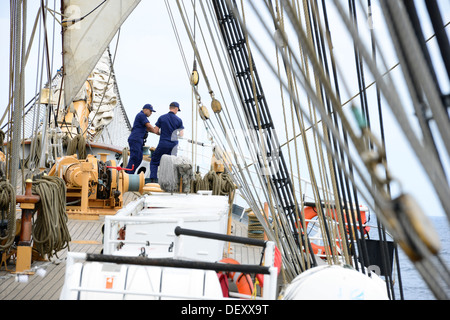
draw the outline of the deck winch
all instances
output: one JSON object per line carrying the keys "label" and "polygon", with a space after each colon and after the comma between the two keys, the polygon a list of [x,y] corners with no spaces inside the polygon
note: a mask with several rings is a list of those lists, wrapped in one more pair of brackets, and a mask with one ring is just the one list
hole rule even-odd
{"label": "deck winch", "polygon": [[90,215],[96,216],[100,214],[114,214],[118,209],[122,208],[123,202],[123,193],[130,191],[134,191],[142,193],[145,182],[144,174],[127,174],[125,169],[117,166],[115,160],[107,160],[107,153],[100,153],[100,161],[95,155],[89,155],[86,159],[80,160],[75,155],[63,157],[58,160],[49,172],[49,176],[57,176],[61,178],[66,182],[67,190],[67,210],[68,214],[81,216],[86,218]]}

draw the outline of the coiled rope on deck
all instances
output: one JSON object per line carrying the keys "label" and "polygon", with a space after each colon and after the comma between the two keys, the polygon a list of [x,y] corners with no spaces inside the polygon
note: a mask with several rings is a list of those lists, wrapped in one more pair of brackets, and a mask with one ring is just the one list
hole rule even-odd
{"label": "coiled rope on deck", "polygon": [[57,254],[59,251],[68,247],[71,239],[67,224],[68,219],[66,211],[66,186],[63,180],[59,177],[47,176],[41,178],[33,181],[32,190],[33,194],[39,195],[41,199],[38,205],[39,213],[33,227],[33,238],[36,250],[43,256],[46,254],[50,257]]}
{"label": "coiled rope on deck", "polygon": [[218,174],[213,170],[211,170],[204,176],[203,180],[202,189],[205,190],[213,190],[212,195],[229,195],[234,189],[235,191],[235,186],[229,174],[226,173]]}
{"label": "coiled rope on deck", "polygon": [[[15,237],[16,227],[16,212],[15,208],[16,204],[16,194],[15,190],[9,181],[0,181],[0,207],[2,223],[6,217],[7,227],[5,232],[0,233],[0,250],[7,250],[13,243]],[[6,174],[6,167],[4,162],[0,161],[0,178]],[[3,146],[5,134],[1,129],[0,132],[0,147]]]}
{"label": "coiled rope on deck", "polygon": [[[0,249],[5,250],[9,248],[12,244],[14,240],[15,236],[16,228],[16,212],[15,208],[16,204],[16,194],[14,189],[11,184],[7,181],[0,181],[0,210],[7,213],[7,228],[5,234],[6,235],[0,234]],[[2,215],[2,220],[4,218]]]}
{"label": "coiled rope on deck", "polygon": [[198,172],[194,174],[194,177],[191,182],[191,192],[193,193],[197,193],[197,191],[201,190],[205,190],[201,187],[203,187],[203,179],[201,173]]}
{"label": "coiled rope on deck", "polygon": [[248,238],[263,240],[264,240],[264,228],[258,219],[258,218],[253,212],[249,212],[247,216],[248,218],[248,235],[247,233]]}

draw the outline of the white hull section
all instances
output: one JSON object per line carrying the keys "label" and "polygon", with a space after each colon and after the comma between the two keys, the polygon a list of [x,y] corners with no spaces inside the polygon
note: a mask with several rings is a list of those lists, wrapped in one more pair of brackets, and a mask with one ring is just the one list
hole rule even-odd
{"label": "white hull section", "polygon": [[214,271],[191,269],[150,266],[122,265],[109,263],[91,262],[82,262],[83,254],[78,255],[70,252],[66,273],[66,280],[61,295],[61,300],[133,300],[144,299],[148,300],[159,299],[222,299],[223,295],[217,275]]}

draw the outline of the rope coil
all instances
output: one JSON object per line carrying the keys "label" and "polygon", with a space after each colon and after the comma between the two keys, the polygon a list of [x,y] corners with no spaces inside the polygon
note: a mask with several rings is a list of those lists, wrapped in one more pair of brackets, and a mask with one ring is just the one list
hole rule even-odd
{"label": "rope coil", "polygon": [[51,257],[61,250],[67,248],[71,239],[67,225],[68,217],[66,211],[66,185],[60,177],[46,176],[41,177],[43,178],[33,181],[32,190],[33,194],[39,195],[41,200],[38,204],[39,213],[33,227],[33,238],[36,250],[43,256],[46,254]]}
{"label": "rope coil", "polygon": [[230,175],[226,173],[218,174],[213,170],[211,170],[204,176],[202,186],[202,190],[213,190],[212,195],[229,195],[234,189],[235,191],[235,186],[232,179]]}
{"label": "rope coil", "polygon": [[15,237],[16,227],[16,211],[15,207],[16,203],[16,194],[14,189],[11,184],[7,181],[0,181],[0,210],[2,213],[2,222],[4,221],[3,212],[7,212],[7,227],[5,233],[6,234],[0,233],[0,250],[7,250],[13,243]]}

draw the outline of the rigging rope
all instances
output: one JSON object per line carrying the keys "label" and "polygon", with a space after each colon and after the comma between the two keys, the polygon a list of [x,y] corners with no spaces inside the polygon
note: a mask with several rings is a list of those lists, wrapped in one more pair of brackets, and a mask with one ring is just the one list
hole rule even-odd
{"label": "rigging rope", "polygon": [[38,204],[39,213],[33,227],[33,241],[38,252],[43,256],[47,255],[51,257],[56,254],[61,250],[69,247],[69,243],[71,239],[67,225],[68,217],[66,211],[66,185],[62,178],[51,176],[41,176],[43,177],[32,182],[32,193],[40,196],[40,201]]}
{"label": "rigging rope", "polygon": [[[364,158],[365,155],[376,154],[381,158],[385,158],[384,144],[376,143],[374,136],[370,131],[370,121],[365,91],[370,85],[366,86],[363,66],[367,59],[367,53],[360,49],[361,43],[357,34],[353,34],[359,88],[362,111],[356,109],[357,101],[350,100],[356,117],[362,115],[357,127],[351,125],[351,120],[343,111],[337,79],[345,73],[335,64],[329,28],[324,31],[317,1],[303,0],[303,10],[307,22],[300,22],[300,5],[293,2],[282,0],[282,7],[287,13],[299,37],[303,60],[298,60],[288,44],[285,48],[283,58],[289,68],[295,70],[287,86],[280,81],[280,86],[289,91],[291,98],[291,119],[295,109],[300,128],[304,130],[305,120],[313,124],[314,143],[316,159],[308,156],[309,163],[317,163],[318,170],[310,173],[314,184],[321,183],[322,190],[313,190],[318,209],[323,212],[318,217],[324,221],[322,234],[326,235],[330,244],[334,242],[335,236],[340,236],[345,257],[347,262],[352,249],[357,248],[361,258],[366,258],[363,228],[357,192],[361,192],[363,198],[371,209],[379,207],[383,210],[389,210],[390,195],[384,191],[391,179],[384,162],[376,162],[386,169],[386,180],[382,180],[375,172],[371,172],[375,166]],[[259,195],[255,195],[246,185],[251,176],[239,143],[234,133],[226,136],[226,142],[215,137],[216,141],[225,151],[231,147],[235,161],[232,165],[233,171],[233,179],[237,181],[243,196],[251,206],[258,207]],[[254,122],[246,121],[245,117],[236,117],[246,133],[262,128],[261,115],[256,99],[256,112],[250,114]],[[308,98],[309,113],[300,107],[296,80],[304,87]],[[342,16],[352,34],[356,21],[355,1],[350,0],[350,16]],[[339,230],[326,218],[326,213],[334,210],[329,204],[333,197],[336,202],[339,224]],[[267,147],[254,133],[243,136],[248,145],[256,144],[261,148]],[[234,128],[232,121],[228,123],[224,122],[221,114],[215,114],[220,128],[225,134],[227,129]],[[237,92],[250,101],[247,93],[254,90],[254,78],[251,87],[240,88],[234,83]],[[387,82],[380,85],[381,92],[386,91],[389,102],[399,103],[386,87]],[[333,75],[336,85],[336,92],[332,88],[327,64],[331,60]],[[205,127],[211,132],[216,133],[214,125],[209,118],[204,121]],[[239,22],[232,27],[237,28],[239,23],[247,36],[244,18],[244,23],[239,18],[238,13],[233,12]],[[369,68],[376,79],[382,79],[377,72],[372,71],[377,67],[369,60]],[[270,190],[262,183],[265,198],[270,198]],[[354,223],[348,229],[348,236],[343,227],[345,222]],[[336,259],[336,252],[331,250],[326,255],[332,259]],[[286,226],[285,221],[275,219],[276,225]],[[256,154],[250,149],[251,157],[258,163]],[[295,145],[297,168],[299,168],[297,145]],[[344,82],[346,94],[350,93],[349,86]],[[327,154],[322,149],[319,140],[326,146]],[[351,147],[356,147],[357,154],[350,153]],[[253,65],[251,60],[245,67],[252,69]],[[322,129],[314,125],[322,121]],[[372,187],[372,180],[376,183],[378,190]],[[259,14],[253,3],[249,2],[257,14]],[[320,113],[321,119],[317,119],[316,110]],[[362,261],[355,258],[355,266]],[[323,12],[325,12],[325,1],[322,1]],[[214,26],[225,24],[225,19]],[[266,51],[256,48],[265,56]],[[270,210],[278,211],[275,204]],[[232,0],[227,0],[227,4],[231,7]],[[306,137],[303,137],[305,146],[307,146]],[[365,170],[372,174],[368,178]],[[244,167],[240,161],[239,155],[244,162]],[[274,18],[274,24],[281,21]],[[361,165],[359,156],[365,162]],[[227,113],[225,120],[231,119]],[[293,122],[294,137],[296,127]],[[292,193],[296,194],[296,184]],[[266,27],[268,35],[272,33]],[[283,114],[286,115],[283,102]],[[322,203],[328,204],[322,209]],[[298,224],[298,212],[295,219]],[[226,14],[228,19],[233,14]],[[213,184],[215,177],[210,177]],[[293,164],[291,159],[291,176]],[[203,3],[199,2],[203,11]],[[225,10],[223,5],[219,10]],[[282,199],[276,199],[280,204]],[[249,78],[254,74],[248,73]],[[287,129],[285,134],[288,141]],[[362,177],[362,184],[358,179]],[[227,60],[230,69],[231,63]],[[247,179],[244,174],[249,174]]]}
{"label": "rigging rope", "polygon": [[[274,220],[278,219],[284,234],[282,245],[285,246],[285,257],[291,259],[302,260],[299,254],[299,242],[302,242],[303,234],[299,233],[295,224],[295,198],[292,194],[292,186],[286,171],[286,167],[273,126],[269,110],[266,105],[265,97],[260,86],[260,81],[251,59],[248,46],[247,31],[236,9],[236,4],[214,1],[215,10],[219,25],[229,53],[229,58],[232,62],[233,76],[240,87],[237,88],[243,106],[248,128],[251,149],[259,166],[254,167],[260,172],[257,176],[263,186],[267,199],[274,199],[278,204],[270,206]],[[269,194],[267,180],[268,176],[274,195]],[[290,265],[301,268],[302,263],[298,261]],[[270,156],[270,166],[263,165]],[[258,210],[253,210],[257,215],[261,215]],[[275,215],[275,210],[284,213]],[[265,153],[261,153],[261,148],[265,148]],[[265,217],[259,216],[260,220],[264,221]],[[257,94],[254,94],[255,88],[257,85]],[[263,128],[264,138],[260,133]],[[266,222],[265,227],[271,229]],[[255,107],[255,98],[258,102]]]}
{"label": "rigging rope", "polygon": [[78,159],[86,159],[87,156],[86,141],[85,137],[81,134],[77,134],[73,139],[69,141],[69,143],[67,147],[67,155],[73,155],[77,153],[78,151]]}
{"label": "rigging rope", "polygon": [[23,168],[31,169],[32,171],[36,168],[36,164],[40,163],[41,150],[42,146],[42,136],[40,133],[34,137],[31,142],[30,153],[26,159],[24,159],[23,164]]}

